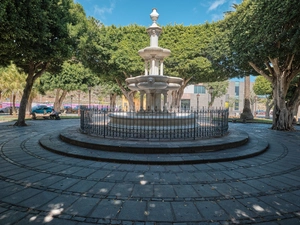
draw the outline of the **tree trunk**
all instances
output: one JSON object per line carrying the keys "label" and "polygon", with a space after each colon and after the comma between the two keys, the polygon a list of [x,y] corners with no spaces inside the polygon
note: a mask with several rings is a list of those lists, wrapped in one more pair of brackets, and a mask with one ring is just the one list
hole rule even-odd
{"label": "tree trunk", "polygon": [[245,80],[244,87],[244,105],[243,112],[241,114],[240,118],[243,119],[253,119],[253,115],[251,111],[250,104],[250,76],[246,76],[244,80]]}
{"label": "tree trunk", "polygon": [[[20,104],[18,119],[14,126],[27,126],[25,122],[26,112],[27,105],[33,85],[35,80],[43,74],[46,70],[50,63],[41,63],[33,64],[35,63],[30,63],[29,65],[28,74],[26,80],[25,89],[24,87],[23,93]],[[37,72],[36,71],[41,65],[41,69]]]}
{"label": "tree trunk", "polygon": [[270,74],[265,73],[262,69],[258,68],[253,62],[249,62],[250,66],[260,74],[262,75],[272,83],[274,104],[272,129],[277,130],[288,131],[295,130],[292,123],[294,118],[294,108],[297,103],[297,99],[299,99],[300,92],[299,85],[298,86],[291,101],[287,105],[286,98],[287,91],[291,82],[295,76],[299,74],[300,70],[299,66],[293,66],[294,56],[293,54],[286,56],[284,67],[280,66],[279,58],[268,58],[270,59],[264,63],[267,68]]}
{"label": "tree trunk", "polygon": [[61,89],[57,89],[56,92],[55,100],[54,105],[54,109],[56,112],[60,112],[61,108],[62,108],[62,104],[68,92],[67,90],[62,90],[62,94],[60,96],[60,93]]}
{"label": "tree trunk", "polygon": [[215,98],[215,97],[214,93],[210,94],[209,93],[210,102],[209,100],[208,107],[211,108],[214,102]]}
{"label": "tree trunk", "polygon": [[110,108],[114,110],[115,110],[116,104],[116,100],[117,94],[115,93],[111,93],[110,96]]}
{"label": "tree trunk", "polygon": [[273,120],[272,129],[277,130],[282,130],[287,131],[294,130],[292,123],[293,119],[293,112],[289,112],[286,101],[286,95],[289,84],[285,78],[285,76],[280,75],[282,76],[278,76],[274,79],[273,86],[274,110],[273,111]]}
{"label": "tree trunk", "polygon": [[171,92],[172,99],[171,108],[174,110],[178,109],[180,106],[180,101],[183,94],[181,89],[180,91],[179,89],[177,90],[175,90]]}
{"label": "tree trunk", "polygon": [[267,98],[267,100],[265,106],[266,106],[265,119],[270,119],[270,110],[273,108],[274,104],[273,100]]}
{"label": "tree trunk", "polygon": [[13,97],[12,101],[13,103],[12,108],[12,112],[14,116],[15,116],[17,112],[16,109],[16,103],[15,105],[16,98],[16,94],[12,94],[14,95],[11,97]]}
{"label": "tree trunk", "polygon": [[30,115],[31,114],[32,106],[33,98],[31,97],[29,97],[28,102],[26,108],[26,114]]}
{"label": "tree trunk", "polygon": [[133,111],[135,107],[134,104],[134,93],[135,95],[136,91],[131,91],[127,92],[119,80],[117,78],[115,79],[117,83],[123,94],[127,100],[129,104],[129,110],[132,111]]}
{"label": "tree trunk", "polygon": [[184,92],[184,90],[188,83],[192,78],[192,77],[187,79],[183,79],[183,83],[179,89],[171,92],[172,98],[172,100],[171,105],[172,109],[176,109],[180,107],[180,101]]}
{"label": "tree trunk", "polygon": [[60,90],[62,89],[56,89],[55,94],[55,98],[53,107],[55,111],[57,111],[59,103]]}
{"label": "tree trunk", "polygon": [[34,80],[34,75],[33,73],[29,73],[26,80],[26,84],[24,90],[23,89],[23,94],[21,99],[19,111],[18,118],[17,122],[13,125],[18,126],[26,126],[25,120],[26,112],[26,108],[29,97],[33,86]]}

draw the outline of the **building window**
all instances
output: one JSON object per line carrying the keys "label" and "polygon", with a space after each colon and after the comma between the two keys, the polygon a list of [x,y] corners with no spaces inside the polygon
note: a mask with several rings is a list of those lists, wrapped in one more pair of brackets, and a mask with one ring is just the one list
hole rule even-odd
{"label": "building window", "polygon": [[206,92],[206,88],[204,86],[200,85],[194,85],[194,93],[197,94],[205,94]]}
{"label": "building window", "polygon": [[237,98],[235,99],[234,110],[239,110],[239,99]]}
{"label": "building window", "polygon": [[190,99],[181,99],[181,109],[184,110],[189,110],[190,108]]}
{"label": "building window", "polygon": [[235,82],[235,99],[234,110],[239,110],[239,94],[240,86],[240,82]]}

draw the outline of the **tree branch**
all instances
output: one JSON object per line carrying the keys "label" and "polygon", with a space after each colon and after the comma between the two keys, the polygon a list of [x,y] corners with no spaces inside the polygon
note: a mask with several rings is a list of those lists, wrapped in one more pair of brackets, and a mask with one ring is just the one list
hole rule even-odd
{"label": "tree branch", "polygon": [[265,78],[271,82],[272,82],[272,81],[271,77],[264,72],[264,71],[259,68],[252,62],[248,62],[251,67],[258,73],[265,77]]}
{"label": "tree branch", "polygon": [[270,61],[271,62],[276,75],[276,76],[281,74],[281,73],[278,63],[278,58],[271,59],[273,58],[268,57]]}
{"label": "tree branch", "polygon": [[294,58],[294,54],[292,54],[292,56],[287,58],[288,63],[287,64],[287,70],[291,70],[292,66],[292,63]]}
{"label": "tree branch", "polygon": [[[36,73],[35,74],[33,77],[33,81],[34,81],[42,75],[47,69],[50,64],[50,62],[45,62],[47,63],[38,63],[38,67],[39,65],[43,65],[41,69]],[[37,68],[37,66],[34,67]]]}

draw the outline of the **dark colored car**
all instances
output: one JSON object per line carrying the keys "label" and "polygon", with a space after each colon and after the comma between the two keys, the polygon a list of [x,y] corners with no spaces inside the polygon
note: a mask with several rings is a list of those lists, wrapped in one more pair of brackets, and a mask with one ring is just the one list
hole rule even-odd
{"label": "dark colored car", "polygon": [[[0,108],[0,113],[10,113],[10,110],[12,110],[12,107],[6,107],[4,108]],[[19,109],[19,107],[15,107],[16,112],[18,113]]]}
{"label": "dark colored car", "polygon": [[0,113],[9,113],[10,112],[10,108],[12,107],[6,107],[4,108],[0,108]]}
{"label": "dark colored car", "polygon": [[44,114],[53,112],[52,111],[52,107],[50,107],[46,105],[39,105],[32,107],[32,112],[30,113]]}

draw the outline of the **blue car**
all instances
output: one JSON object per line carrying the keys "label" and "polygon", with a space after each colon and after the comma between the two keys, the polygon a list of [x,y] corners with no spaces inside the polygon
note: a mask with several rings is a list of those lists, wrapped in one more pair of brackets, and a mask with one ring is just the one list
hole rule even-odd
{"label": "blue car", "polygon": [[41,114],[45,114],[53,112],[52,111],[52,107],[50,107],[46,105],[38,105],[33,107],[32,106],[32,111],[31,113]]}

